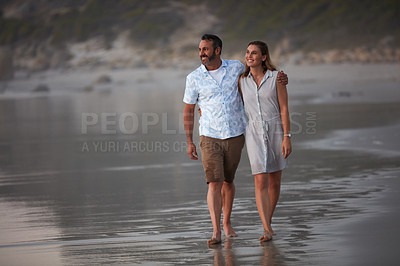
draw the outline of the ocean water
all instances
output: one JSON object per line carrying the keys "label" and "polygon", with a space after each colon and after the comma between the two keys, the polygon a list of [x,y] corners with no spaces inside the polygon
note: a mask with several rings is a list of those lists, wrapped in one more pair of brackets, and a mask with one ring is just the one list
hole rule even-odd
{"label": "ocean water", "polygon": [[[262,228],[255,204],[253,182],[245,148],[235,181],[237,191],[232,216],[234,228],[240,237],[224,240],[221,246],[210,249],[205,242],[211,235],[211,224],[206,203],[207,188],[200,160],[192,161],[187,157],[182,121],[183,89],[159,85],[140,88],[119,89],[115,84],[86,93],[82,92],[19,93],[2,96],[0,103],[0,265],[84,265],[93,264],[166,265],[171,264],[210,265],[241,264],[250,265],[335,265],[339,254],[343,265],[354,259],[351,250],[344,250],[336,245],[338,237],[332,226],[347,221],[362,219],[374,212],[374,208],[365,204],[366,199],[372,201],[388,189],[387,184],[370,185],[378,176],[387,180],[398,177],[399,167],[396,152],[378,156],[373,152],[381,146],[388,147],[387,139],[380,139],[379,129],[386,133],[397,123],[396,114],[400,114],[399,103],[358,103],[309,101],[316,95],[309,92],[294,94],[291,99],[293,142],[294,151],[283,177],[281,197],[273,221],[273,226],[277,234],[274,241],[261,245],[258,240]],[[363,150],[352,150],[347,147],[353,140],[362,141]],[[338,130],[356,131],[342,139],[336,135],[330,136]],[[374,128],[364,140],[358,137],[362,128]],[[325,140],[337,148],[331,149],[321,144]],[[371,152],[365,151],[367,145],[372,145]]]}

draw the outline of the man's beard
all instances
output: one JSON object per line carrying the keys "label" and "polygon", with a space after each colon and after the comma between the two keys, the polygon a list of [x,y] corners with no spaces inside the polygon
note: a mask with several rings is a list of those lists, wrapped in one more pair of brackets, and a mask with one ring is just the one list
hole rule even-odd
{"label": "man's beard", "polygon": [[[212,55],[209,57],[207,57],[206,61],[203,63],[203,60],[202,62],[203,64],[207,66],[208,65],[214,60],[216,59],[216,55],[215,50]],[[203,58],[202,56],[201,60]]]}

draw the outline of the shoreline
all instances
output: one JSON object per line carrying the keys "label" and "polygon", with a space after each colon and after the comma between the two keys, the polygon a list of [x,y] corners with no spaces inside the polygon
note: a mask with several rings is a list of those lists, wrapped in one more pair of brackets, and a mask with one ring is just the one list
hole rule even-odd
{"label": "shoreline", "polygon": [[[134,89],[146,89],[150,86],[163,84],[172,89],[184,90],[186,74],[187,75],[201,64],[194,62],[192,67],[143,68],[94,69],[65,69],[38,71],[30,73],[26,71],[17,71],[17,75],[14,79],[0,82],[3,92],[0,96],[20,92],[31,92],[38,84],[46,84],[50,87],[50,92],[54,91],[77,92],[82,92],[85,87],[91,86],[95,89],[102,86],[113,87],[119,89],[132,89],[132,85],[136,85]],[[341,100],[340,97],[357,96],[362,90],[354,85],[365,85],[366,82],[380,81],[385,82],[400,82],[400,78],[398,74],[400,71],[400,63],[324,63],[322,64],[304,65],[286,64],[281,67],[289,76],[289,82],[288,89],[290,94],[296,96],[308,95],[311,93],[321,94],[315,88],[320,86],[324,91],[329,91],[332,93],[337,93],[336,97],[333,101]],[[347,85],[353,94],[331,86],[326,85],[333,82],[336,84]],[[102,76],[107,76],[110,80],[103,83],[96,81]],[[367,88],[368,93],[371,88]],[[369,97],[370,100],[375,97]]]}
{"label": "shoreline", "polygon": [[[2,239],[0,261],[6,261],[7,257],[18,265],[26,263],[42,265],[48,254],[58,264],[107,264],[111,263],[150,264],[209,264],[215,261],[258,265],[265,262],[274,265],[367,265],[371,261],[386,264],[396,263],[395,240],[399,215],[396,210],[400,195],[398,151],[398,136],[400,108],[397,97],[400,79],[394,76],[395,70],[382,77],[379,72],[388,73],[384,66],[376,73],[364,77],[375,66],[364,66],[352,73],[347,72],[355,66],[328,66],[320,68],[297,68],[289,71],[294,112],[300,117],[295,121],[303,127],[294,137],[294,152],[282,180],[282,192],[273,221],[277,234],[273,241],[261,246],[258,239],[262,229],[254,198],[254,181],[244,152],[235,183],[237,187],[232,217],[233,226],[239,234],[238,238],[226,239],[218,249],[209,249],[205,243],[210,235],[211,224],[205,199],[206,189],[201,162],[190,161],[184,151],[170,153],[158,152],[83,152],[73,145],[84,140],[102,139],[120,141],[141,138],[145,141],[160,140],[170,141],[185,140],[184,134],[162,134],[162,125],[151,127],[147,135],[103,135],[95,128],[83,137],[80,122],[82,112],[102,113],[107,112],[167,113],[171,115],[167,129],[178,128],[178,115],[181,110],[185,73],[173,69],[151,72],[146,69],[135,73],[125,70],[113,76],[110,83],[95,85],[93,92],[77,94],[67,99],[49,97],[45,100],[33,98],[42,95],[53,96],[75,86],[67,81],[71,76],[56,76],[62,80],[53,80],[51,75],[37,76],[37,80],[52,80],[54,84],[67,83],[48,93],[23,93],[33,95],[28,104],[13,96],[23,92],[0,96],[11,109],[3,109],[2,143],[8,147],[0,155],[9,161],[0,176],[0,206],[8,215],[1,221],[9,239]],[[366,87],[363,95],[353,92],[365,89],[353,84],[383,83],[387,85],[383,97],[375,98],[369,92],[374,86]],[[307,112],[314,113],[315,134],[307,133]],[[73,82],[93,82],[99,75],[95,72],[91,77],[81,73]],[[337,91],[349,91],[351,96],[334,97]],[[335,83],[337,74],[345,80]],[[131,80],[138,86],[132,87]]]}
{"label": "shoreline", "polygon": [[376,127],[372,127],[349,129],[332,130],[326,138],[310,141],[301,142],[301,147],[322,150],[342,150],[355,151],[373,154],[380,157],[400,157],[400,142],[389,141],[392,139],[396,139],[400,138],[400,121],[391,125]]}

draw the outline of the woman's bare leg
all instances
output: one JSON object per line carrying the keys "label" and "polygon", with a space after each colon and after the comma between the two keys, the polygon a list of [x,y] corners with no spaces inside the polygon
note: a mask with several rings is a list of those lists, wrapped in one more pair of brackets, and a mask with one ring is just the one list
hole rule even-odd
{"label": "woman's bare leg", "polygon": [[255,181],[255,191],[256,203],[259,214],[263,225],[264,231],[264,235],[259,240],[266,241],[271,239],[272,235],[272,229],[270,224],[270,220],[271,220],[269,216],[271,212],[270,209],[271,209],[270,198],[268,194],[269,192],[269,177],[267,173],[262,173],[254,175]]}
{"label": "woman's bare leg", "polygon": [[[269,183],[268,186],[268,192],[271,206],[269,214],[269,223],[271,226],[272,222],[272,218],[280,195],[281,181],[282,171],[276,171],[278,172],[269,173],[268,176]],[[274,234],[274,232],[271,227],[271,229],[273,234]]]}

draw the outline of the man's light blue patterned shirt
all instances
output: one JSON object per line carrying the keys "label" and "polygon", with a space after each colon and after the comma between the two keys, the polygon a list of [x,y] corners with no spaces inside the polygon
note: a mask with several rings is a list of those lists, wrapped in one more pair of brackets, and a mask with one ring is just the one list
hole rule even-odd
{"label": "man's light blue patterned shirt", "polygon": [[246,124],[246,120],[243,106],[237,86],[239,76],[244,70],[243,64],[236,60],[222,60],[223,78],[220,85],[211,75],[203,64],[187,76],[186,81],[186,87],[183,101],[188,104],[198,104],[201,110],[199,133],[201,135],[221,139],[225,139],[241,135],[245,132]]}

